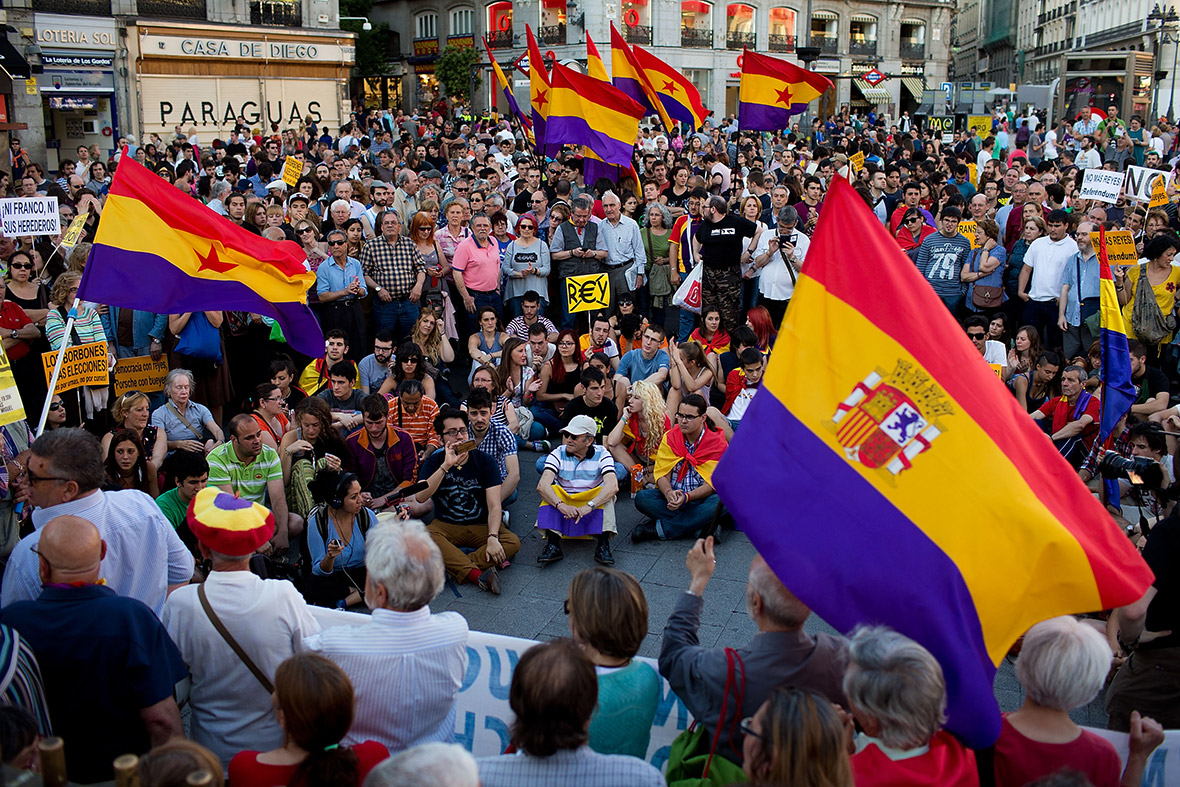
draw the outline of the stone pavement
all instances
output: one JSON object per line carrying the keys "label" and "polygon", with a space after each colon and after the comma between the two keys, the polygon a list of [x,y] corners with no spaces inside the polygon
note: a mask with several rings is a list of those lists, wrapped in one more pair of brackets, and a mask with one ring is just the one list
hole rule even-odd
{"label": "stone pavement", "polygon": [[[520,454],[521,480],[518,499],[510,508],[510,528],[523,543],[511,566],[502,572],[503,595],[494,597],[469,584],[456,587],[451,582],[431,605],[432,611],[453,610],[464,614],[473,629],[515,637],[543,640],[569,635],[568,620],[562,609],[569,584],[574,574],[593,565],[594,541],[565,541],[565,560],[543,567],[535,562],[545,543],[534,527],[540,499],[536,489],[538,475],[534,467],[538,453],[523,450]],[[658,658],[661,632],[678,595],[688,586],[688,574],[683,561],[692,541],[654,541],[635,545],[629,535],[641,518],[628,494],[620,494],[615,506],[618,534],[612,545],[617,568],[635,576],[641,583],[649,608],[649,632],[640,651],[641,656]],[[703,646],[738,646],[748,641],[757,632],[745,611],[745,586],[749,564],[757,552],[741,532],[725,531],[716,550],[717,567],[705,593],[705,603],[699,637]],[[994,686],[1002,710],[1014,710],[1023,702],[1023,694],[1010,660],[1004,660]],[[1107,719],[1100,698],[1070,715],[1081,725],[1104,727]],[[835,630],[813,615],[804,628],[811,632]]]}

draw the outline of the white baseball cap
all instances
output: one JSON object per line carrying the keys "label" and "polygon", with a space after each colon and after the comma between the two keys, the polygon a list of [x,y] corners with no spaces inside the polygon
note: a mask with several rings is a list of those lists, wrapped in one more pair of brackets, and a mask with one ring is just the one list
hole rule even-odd
{"label": "white baseball cap", "polygon": [[563,434],[578,435],[597,435],[598,429],[596,422],[589,415],[576,415],[570,421],[570,423],[565,426],[561,430]]}

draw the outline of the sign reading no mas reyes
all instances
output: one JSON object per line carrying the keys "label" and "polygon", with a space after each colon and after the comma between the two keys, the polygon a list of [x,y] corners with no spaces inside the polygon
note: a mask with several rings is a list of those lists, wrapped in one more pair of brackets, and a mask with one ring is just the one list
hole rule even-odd
{"label": "sign reading no mas reyes", "polygon": [[11,238],[22,236],[57,235],[62,232],[57,197],[0,198],[0,226],[5,237]]}

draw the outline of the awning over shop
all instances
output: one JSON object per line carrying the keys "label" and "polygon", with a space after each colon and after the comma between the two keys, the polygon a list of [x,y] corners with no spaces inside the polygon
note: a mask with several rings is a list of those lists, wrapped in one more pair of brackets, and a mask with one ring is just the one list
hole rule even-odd
{"label": "awning over shop", "polygon": [[27,60],[12,44],[4,31],[0,29],[0,67],[13,78],[27,79],[32,76],[32,70]]}
{"label": "awning over shop", "polygon": [[887,104],[892,101],[892,97],[888,90],[880,87],[873,87],[868,82],[861,78],[854,78],[853,83],[868,102],[875,104]]}
{"label": "awning over shop", "polygon": [[923,79],[916,77],[901,77],[903,84],[913,97],[918,100],[921,100],[923,96],[924,84]]}

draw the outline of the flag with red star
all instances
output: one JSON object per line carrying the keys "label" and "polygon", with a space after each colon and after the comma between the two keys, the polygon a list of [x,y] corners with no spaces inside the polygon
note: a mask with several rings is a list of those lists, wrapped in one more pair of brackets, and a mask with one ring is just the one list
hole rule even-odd
{"label": "flag with red star", "polygon": [[323,353],[323,333],[307,302],[308,289],[315,284],[315,276],[305,264],[306,254],[292,241],[271,241],[254,234],[217,213],[154,174],[126,154],[119,161],[78,292],[81,299],[112,306],[166,314],[211,310],[245,311],[275,318],[292,348],[315,357]]}
{"label": "flag with red star", "polygon": [[673,120],[683,122],[695,131],[704,124],[710,111],[704,106],[697,88],[685,74],[638,46],[633,44],[632,49],[636,62],[642,70],[645,77],[654,90],[665,113]]}
{"label": "flag with red star", "polygon": [[550,79],[531,27],[526,24],[527,47],[530,90],[530,101],[533,131],[537,152],[541,153],[545,151],[546,121],[549,113],[550,93]]}
{"label": "flag with red star", "polygon": [[788,127],[790,116],[804,111],[809,103],[824,94],[833,85],[827,78],[783,60],[756,53],[746,49],[741,58],[742,67],[739,91],[739,127],[744,131],[777,131]]}

